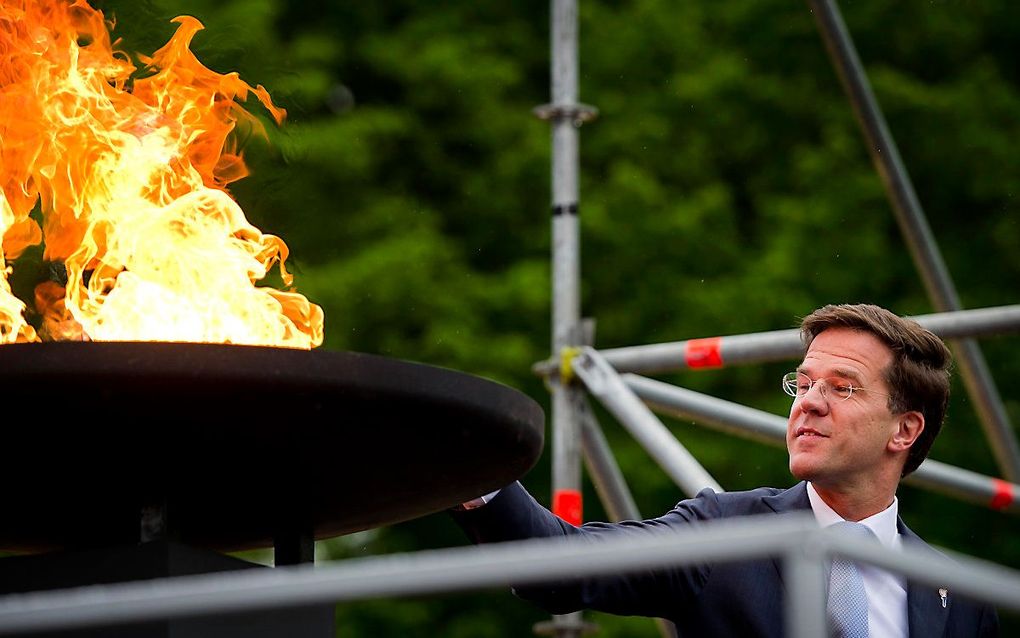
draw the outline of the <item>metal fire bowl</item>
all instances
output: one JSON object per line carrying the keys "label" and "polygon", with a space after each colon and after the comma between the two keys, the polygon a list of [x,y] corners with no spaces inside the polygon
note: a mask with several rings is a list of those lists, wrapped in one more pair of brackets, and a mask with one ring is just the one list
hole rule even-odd
{"label": "metal fire bowl", "polygon": [[448,508],[514,481],[534,465],[542,449],[544,414],[532,399],[503,385],[455,371],[365,354],[206,344],[62,342],[0,346],[0,394],[3,398],[1,484],[0,549],[27,550],[86,547],[138,542],[140,508],[164,506],[171,536],[189,544],[223,550],[272,546],[274,535],[298,532],[324,538],[403,521]]}

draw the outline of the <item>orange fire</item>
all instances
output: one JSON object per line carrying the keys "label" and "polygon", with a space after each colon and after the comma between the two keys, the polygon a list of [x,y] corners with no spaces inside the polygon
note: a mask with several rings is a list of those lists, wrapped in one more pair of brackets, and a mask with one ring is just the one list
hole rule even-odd
{"label": "orange fire", "polygon": [[[137,56],[145,68],[140,73],[108,33],[113,24],[84,1],[0,0],[0,343],[48,339],[209,342],[311,348],[323,342],[323,311],[300,294],[257,285],[277,264],[285,286],[293,284],[284,264],[289,252],[281,238],[258,231],[225,189],[248,173],[231,134],[238,125],[264,133],[257,119],[237,104],[252,93],[280,124],[285,115],[261,85],[253,88],[233,73],[219,74],[201,65],[188,46],[202,26],[194,17],[176,17],[177,31],[166,45],[150,56]],[[26,319],[26,304],[12,294],[8,279],[11,260],[45,239],[45,260],[64,264],[67,280],[39,283],[33,301],[41,322],[38,333]]]}

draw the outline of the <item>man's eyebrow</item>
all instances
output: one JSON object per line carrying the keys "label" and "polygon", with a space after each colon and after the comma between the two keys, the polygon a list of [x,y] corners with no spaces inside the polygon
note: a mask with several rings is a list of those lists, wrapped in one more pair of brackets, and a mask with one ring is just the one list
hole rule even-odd
{"label": "man's eyebrow", "polygon": [[[835,376],[847,379],[856,384],[863,385],[863,379],[857,372],[851,369],[850,368],[839,368],[835,368],[829,376]],[[803,365],[797,367],[796,372],[810,376],[806,371]]]}
{"label": "man's eyebrow", "polygon": [[863,380],[859,374],[855,371],[847,368],[838,368],[833,371],[834,376],[845,378],[858,384],[863,384]]}

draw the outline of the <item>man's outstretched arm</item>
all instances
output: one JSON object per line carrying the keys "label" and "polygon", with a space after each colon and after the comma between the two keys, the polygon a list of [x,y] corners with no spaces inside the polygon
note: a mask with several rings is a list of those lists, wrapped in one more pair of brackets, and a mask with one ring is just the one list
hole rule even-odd
{"label": "man's outstretched arm", "polygon": [[[617,524],[593,523],[575,527],[561,520],[539,504],[518,482],[503,489],[485,505],[468,510],[451,512],[455,519],[474,543],[484,543],[555,537],[573,537],[590,542],[630,535],[638,537],[653,533],[661,533],[690,524],[692,520],[715,517],[710,512],[715,501],[711,492],[683,503],[663,517],[645,521],[631,521]],[[567,613],[581,609],[593,609],[617,614],[654,616],[670,618],[693,600],[707,576],[708,567],[667,569],[587,579],[567,580],[553,584],[513,588],[516,594],[555,614]]]}

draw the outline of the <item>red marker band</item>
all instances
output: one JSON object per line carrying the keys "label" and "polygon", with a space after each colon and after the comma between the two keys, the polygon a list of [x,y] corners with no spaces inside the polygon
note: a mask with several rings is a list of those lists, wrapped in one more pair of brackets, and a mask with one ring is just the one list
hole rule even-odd
{"label": "red marker band", "polygon": [[999,479],[992,479],[995,493],[989,504],[992,509],[1001,510],[1013,503],[1015,499],[1013,484]]}
{"label": "red marker band", "polygon": [[694,339],[686,342],[685,353],[685,359],[688,368],[719,368],[723,366],[723,362],[721,354],[721,337],[710,337],[712,338]]}
{"label": "red marker band", "polygon": [[553,498],[553,506],[552,510],[555,515],[571,525],[578,526],[582,525],[582,496],[580,491],[565,489],[563,490],[555,490]]}

